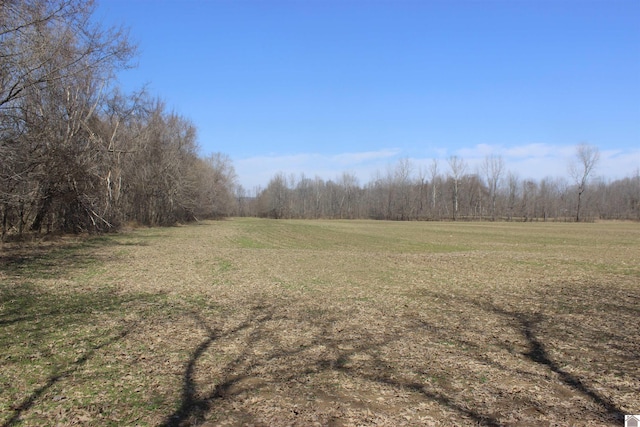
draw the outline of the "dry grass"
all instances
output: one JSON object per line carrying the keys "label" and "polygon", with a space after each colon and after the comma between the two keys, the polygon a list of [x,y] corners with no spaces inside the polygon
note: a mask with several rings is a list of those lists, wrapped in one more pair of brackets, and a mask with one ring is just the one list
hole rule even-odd
{"label": "dry grass", "polygon": [[125,234],[50,246],[2,247],[0,263],[0,425],[297,425],[427,425],[621,425],[622,413],[640,413],[640,226],[636,223],[561,224],[469,223],[400,223],[360,221],[286,221],[238,219],[167,229],[141,229]]}

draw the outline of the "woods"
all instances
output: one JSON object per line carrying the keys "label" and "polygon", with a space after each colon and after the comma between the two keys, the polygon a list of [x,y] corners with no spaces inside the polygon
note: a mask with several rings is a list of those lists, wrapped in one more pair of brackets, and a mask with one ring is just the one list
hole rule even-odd
{"label": "woods", "polygon": [[3,241],[8,234],[21,235],[26,232],[56,232],[107,231],[129,221],[149,225],[168,225],[176,222],[230,214],[235,174],[228,158],[222,155],[204,159],[198,156],[196,127],[187,119],[168,110],[163,102],[143,92],[124,95],[118,88],[116,77],[118,72],[131,66],[137,50],[123,28],[104,29],[90,20],[96,7],[93,3],[79,0],[3,1],[0,7],[0,212]]}
{"label": "woods", "polygon": [[[454,156],[441,166],[436,158],[426,170],[414,167],[409,159],[402,159],[394,166],[389,167],[385,174],[378,172],[373,180],[362,185],[354,175],[344,172],[337,180],[279,175],[272,178],[267,187],[259,192],[250,210],[253,215],[276,218],[337,218],[344,219],[363,218],[393,220],[447,220],[566,221],[592,221],[596,219],[640,220],[640,173],[620,180],[588,179],[597,161],[596,148],[579,145],[577,149],[577,164],[571,164],[569,169],[579,177],[573,182],[561,177],[548,177],[539,181],[521,178],[514,172],[508,170],[502,157],[488,155],[477,172],[470,171],[464,159]],[[584,150],[591,150],[590,158],[585,165]]]}

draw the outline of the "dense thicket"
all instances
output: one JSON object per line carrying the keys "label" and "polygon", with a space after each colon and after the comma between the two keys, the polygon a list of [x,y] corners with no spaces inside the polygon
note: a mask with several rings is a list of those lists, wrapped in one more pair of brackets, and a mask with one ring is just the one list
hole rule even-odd
{"label": "dense thicket", "polygon": [[520,178],[515,174],[506,170],[500,157],[489,156],[477,172],[469,173],[463,159],[453,157],[441,168],[436,160],[425,170],[415,170],[408,160],[402,160],[394,167],[361,186],[356,177],[347,173],[335,180],[313,179],[277,174],[258,195],[249,211],[255,215],[277,218],[362,218],[397,220],[502,220],[532,221],[537,220],[566,220],[623,219],[640,220],[640,174],[620,180],[608,181],[601,179],[591,180],[587,186],[584,170],[578,174],[575,183],[563,178],[546,178],[539,181]]}
{"label": "dense thicket", "polygon": [[0,3],[0,219],[3,240],[8,233],[21,234],[27,231],[98,231],[110,229],[130,220],[149,225],[162,225],[204,217],[226,215],[232,211],[235,174],[228,158],[218,154],[204,160],[197,155],[196,129],[188,119],[167,111],[163,103],[143,94],[124,95],[118,92],[113,83],[117,72],[128,66],[135,53],[126,33],[119,29],[105,29],[91,22],[94,4],[84,0],[5,0]]}

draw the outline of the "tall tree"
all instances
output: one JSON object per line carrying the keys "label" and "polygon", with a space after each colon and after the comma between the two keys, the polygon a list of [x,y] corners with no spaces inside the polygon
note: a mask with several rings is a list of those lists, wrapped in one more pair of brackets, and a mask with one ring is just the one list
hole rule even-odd
{"label": "tall tree", "polygon": [[104,102],[108,82],[117,70],[127,66],[135,51],[122,30],[102,28],[91,23],[90,17],[94,10],[94,2],[81,0],[24,0],[0,2],[0,155],[3,160],[0,170],[0,202],[3,212],[3,235],[11,216],[18,219],[20,233],[29,222],[31,228],[38,231],[43,226],[75,231],[92,227],[99,228],[109,224],[102,211],[101,182],[103,171],[100,166],[103,157],[102,146],[96,127],[99,122],[98,113]]}
{"label": "tall tree", "polygon": [[501,156],[490,155],[490,156],[485,157],[481,167],[486,179],[487,185],[489,191],[490,205],[490,212],[492,220],[495,221],[496,217],[496,210],[497,188],[504,170],[504,162]]}
{"label": "tall tree", "polygon": [[218,218],[228,216],[234,213],[238,204],[242,202],[245,196],[244,191],[238,188],[236,173],[230,158],[226,155],[221,153],[214,153],[202,159],[198,159],[198,173],[196,179],[198,184],[198,188],[197,192],[198,198],[194,208],[197,215],[203,218]]}
{"label": "tall tree", "polygon": [[435,157],[429,165],[430,180],[431,188],[431,198],[430,196],[431,204],[431,209],[433,214],[435,214],[436,208],[437,196],[438,192],[437,179],[439,175],[438,166],[438,161]]}
{"label": "tall tree", "polygon": [[453,213],[453,218],[454,222],[457,218],[459,209],[459,202],[460,186],[461,180],[464,175],[467,166],[465,161],[457,156],[453,155],[454,156],[449,157],[448,162],[450,168],[450,172],[452,191]]}
{"label": "tall tree", "polygon": [[277,219],[284,218],[289,218],[291,214],[290,205],[291,192],[288,186],[288,182],[284,173],[279,172],[271,179],[267,187],[260,196],[260,215]]}
{"label": "tall tree", "polygon": [[596,167],[600,158],[600,154],[598,148],[592,145],[583,143],[576,146],[576,157],[574,161],[569,164],[569,173],[576,185],[577,189],[576,222],[580,221],[582,195],[585,191],[590,176]]}
{"label": "tall tree", "polygon": [[390,182],[392,202],[393,209],[391,213],[394,219],[406,220],[411,218],[411,211],[413,210],[411,193],[412,191],[411,175],[413,170],[413,166],[411,162],[407,157],[399,160],[394,169],[390,173]]}
{"label": "tall tree", "polygon": [[506,197],[507,201],[507,217],[510,222],[514,218],[516,205],[519,195],[518,191],[519,183],[519,178],[517,174],[513,172],[509,171],[507,175],[507,193]]}

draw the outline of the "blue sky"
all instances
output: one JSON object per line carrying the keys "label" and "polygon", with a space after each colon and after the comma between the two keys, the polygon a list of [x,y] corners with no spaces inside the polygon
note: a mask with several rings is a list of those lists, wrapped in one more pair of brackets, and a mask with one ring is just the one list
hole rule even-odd
{"label": "blue sky", "polygon": [[409,158],[417,171],[436,158],[443,173],[447,171],[446,158],[454,154],[464,158],[472,172],[487,154],[502,155],[508,168],[523,178],[567,176],[567,165],[580,142],[598,146],[602,158],[596,174],[613,179],[633,175],[640,165],[640,2],[611,0],[425,1],[345,0],[255,1],[101,0],[95,17],[105,24],[129,26],[131,39],[139,45],[138,67],[120,74],[120,84],[129,92],[148,84],[149,92],[164,99],[170,108],[192,120],[198,129],[202,155],[218,151],[230,155],[244,188],[263,187],[276,172],[334,179],[345,171],[359,176],[362,185],[400,159]]}

